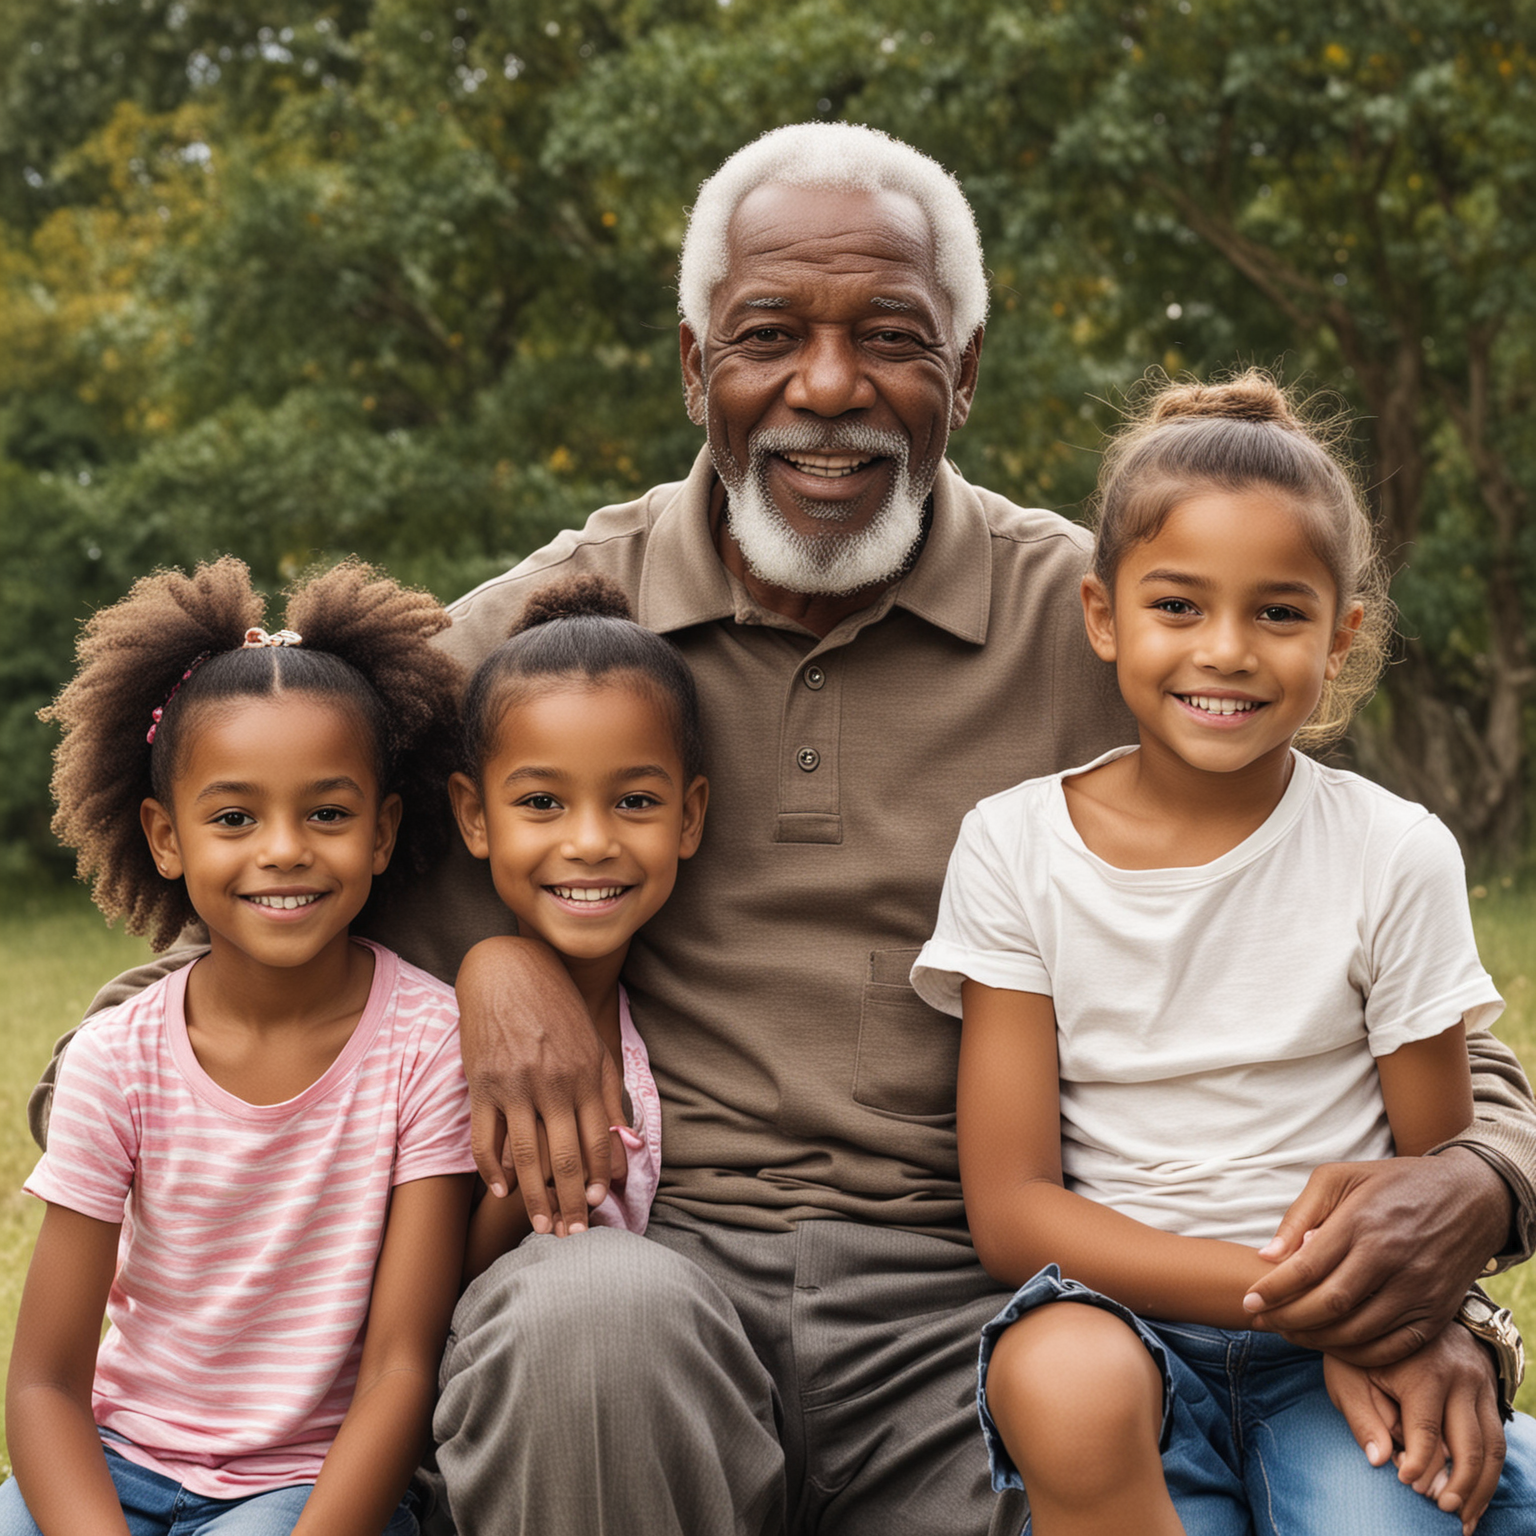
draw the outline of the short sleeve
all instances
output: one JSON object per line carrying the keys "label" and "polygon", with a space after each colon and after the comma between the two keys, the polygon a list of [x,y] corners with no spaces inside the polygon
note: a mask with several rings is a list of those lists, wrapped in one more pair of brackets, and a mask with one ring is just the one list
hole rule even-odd
{"label": "short sleeve", "polygon": [[991,987],[1051,995],[1050,977],[1029,919],[1018,877],[1020,857],[1006,858],[989,829],[981,807],[967,814],[948,865],[934,934],[922,948],[911,974],[912,986],[929,1005],[956,1016],[961,1014],[961,984],[967,978]]}
{"label": "short sleeve", "polygon": [[78,1029],[62,1061],[55,1088],[48,1147],[23,1187],[37,1197],[104,1222],[121,1223],[137,1163],[138,1125],[127,1096],[113,1069],[113,1024],[106,1016]]}
{"label": "short sleeve", "polygon": [[399,1141],[392,1180],[395,1185],[433,1176],[473,1171],[475,1164],[471,1147],[468,1091],[462,1065],[456,1017],[451,1002],[443,1004],[443,1015],[426,1034],[404,1088],[399,1126]]}
{"label": "short sleeve", "polygon": [[1393,849],[1377,885],[1370,936],[1370,980],[1366,1003],[1366,1022],[1372,1055],[1388,1055],[1404,1044],[1438,1035],[1464,1018],[1469,1028],[1490,1025],[1503,1010],[1503,1001],[1478,956],[1465,887],[1465,870],[1459,849],[1448,829],[1435,817],[1426,815],[1411,826]]}

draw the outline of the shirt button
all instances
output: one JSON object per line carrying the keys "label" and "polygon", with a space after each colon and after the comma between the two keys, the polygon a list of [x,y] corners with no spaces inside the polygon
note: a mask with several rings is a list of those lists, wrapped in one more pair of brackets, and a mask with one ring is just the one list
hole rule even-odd
{"label": "shirt button", "polygon": [[812,666],[807,668],[804,674],[805,685],[812,690],[819,690],[824,686],[826,679],[826,673],[818,666]]}
{"label": "shirt button", "polygon": [[797,752],[797,761],[802,770],[809,772],[815,771],[819,764],[820,759],[819,754],[814,748],[804,747]]}

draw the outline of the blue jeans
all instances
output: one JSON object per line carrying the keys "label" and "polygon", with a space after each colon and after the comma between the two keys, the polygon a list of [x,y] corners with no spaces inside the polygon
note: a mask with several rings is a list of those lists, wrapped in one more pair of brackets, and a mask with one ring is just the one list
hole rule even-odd
{"label": "blue jeans", "polygon": [[[1137,1333],[1159,1366],[1164,1386],[1162,1448],[1165,1479],[1187,1536],[1318,1536],[1335,1531],[1357,1536],[1459,1536],[1460,1521],[1398,1481],[1394,1466],[1372,1467],[1325,1390],[1321,1356],[1266,1333],[1143,1321],[1117,1303],[1061,1275],[1053,1264],[1032,1278],[982,1333],[977,1400],[997,1490],[1023,1486],[987,1409],[984,1391],[991,1354],[1001,1333],[1028,1310],[1062,1300],[1098,1306],[1120,1317]],[[1478,1526],[1478,1536],[1529,1536],[1536,1528],[1536,1421],[1522,1414],[1506,1425],[1508,1455],[1497,1492]]]}
{"label": "blue jeans", "polygon": [[[244,1498],[226,1500],[196,1495],[171,1479],[132,1462],[107,1447],[107,1463],[131,1536],[290,1536],[314,1485],[292,1485]],[[40,1536],[39,1526],[33,1520],[13,1476],[0,1489],[0,1536]],[[384,1536],[417,1536],[416,1499],[410,1491],[387,1525]]]}

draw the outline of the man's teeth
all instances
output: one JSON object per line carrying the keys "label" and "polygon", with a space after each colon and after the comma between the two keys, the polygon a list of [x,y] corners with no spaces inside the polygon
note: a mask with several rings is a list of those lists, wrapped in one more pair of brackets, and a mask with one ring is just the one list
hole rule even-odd
{"label": "man's teeth", "polygon": [[1261,701],[1193,695],[1180,695],[1184,702],[1202,711],[1218,715],[1227,715],[1250,712],[1258,708]]}
{"label": "man's teeth", "polygon": [[289,910],[309,905],[320,899],[319,893],[297,896],[277,896],[255,895],[247,898],[254,904],[275,909]]}
{"label": "man's teeth", "polygon": [[596,903],[617,898],[623,894],[625,887],[621,886],[594,888],[586,888],[550,886],[552,893],[561,899],[579,903]]}
{"label": "man's teeth", "polygon": [[805,456],[797,454],[783,454],[785,460],[803,472],[826,478],[845,478],[873,461],[860,455],[847,454],[827,454],[812,456]]}

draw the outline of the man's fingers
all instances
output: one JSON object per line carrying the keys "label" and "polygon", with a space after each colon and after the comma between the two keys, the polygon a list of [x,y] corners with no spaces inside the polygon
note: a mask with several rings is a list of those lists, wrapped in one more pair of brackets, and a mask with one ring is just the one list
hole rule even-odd
{"label": "man's fingers", "polygon": [[553,1230],[556,1211],[549,1198],[547,1164],[548,1157],[541,1126],[530,1107],[525,1107],[515,1120],[508,1121],[502,1156],[506,1174],[521,1191],[531,1224],[536,1233],[547,1234]]}
{"label": "man's fingers", "polygon": [[1506,1441],[1494,1391],[1480,1394],[1475,1404],[1455,1395],[1447,1404],[1445,1432],[1452,1460],[1451,1476],[1438,1501],[1441,1509],[1461,1515],[1464,1532],[1470,1533],[1480,1519],[1497,1488],[1505,1459]]}
{"label": "man's fingers", "polygon": [[1283,1216],[1274,1236],[1260,1251],[1261,1256],[1276,1261],[1287,1259],[1300,1249],[1307,1233],[1322,1226],[1351,1186],[1348,1164],[1328,1164],[1314,1170],[1303,1190]]}
{"label": "man's fingers", "polygon": [[[579,1126],[574,1116],[566,1115],[556,1119],[545,1118],[540,1124],[547,1143],[550,1176],[553,1180],[556,1202],[569,1234],[585,1231],[588,1225],[587,1164]],[[602,1158],[607,1164],[607,1125],[603,1129]]]}
{"label": "man's fingers", "polygon": [[1405,1407],[1402,1414],[1403,1453],[1398,1460],[1399,1480],[1413,1486],[1417,1492],[1426,1493],[1437,1475],[1446,1466],[1447,1450],[1441,1434],[1444,1403],[1432,1406],[1416,1398],[1411,1407]]}
{"label": "man's fingers", "polygon": [[505,1121],[495,1103],[489,1099],[476,1099],[471,1097],[471,1149],[480,1176],[494,1196],[505,1196],[508,1187],[502,1161],[505,1136]]}
{"label": "man's fingers", "polygon": [[1365,1372],[1329,1356],[1325,1361],[1325,1379],[1329,1395],[1372,1465],[1380,1467],[1391,1457],[1398,1434],[1397,1404],[1373,1386]]}
{"label": "man's fingers", "polygon": [[[1279,1314],[1280,1308],[1293,1307],[1300,1326],[1316,1326],[1354,1305],[1347,1286],[1340,1286],[1340,1266],[1346,1263],[1351,1251],[1350,1234],[1342,1223],[1333,1228],[1306,1220],[1304,1212],[1303,1223],[1295,1233],[1291,1254],[1255,1284],[1242,1303],[1248,1312],[1265,1314],[1266,1328],[1282,1329],[1286,1326]],[[1290,1241],[1287,1224],[1301,1207],[1305,1192],[1288,1212],[1275,1241]],[[1326,1290],[1318,1291],[1325,1281],[1333,1282]]]}

